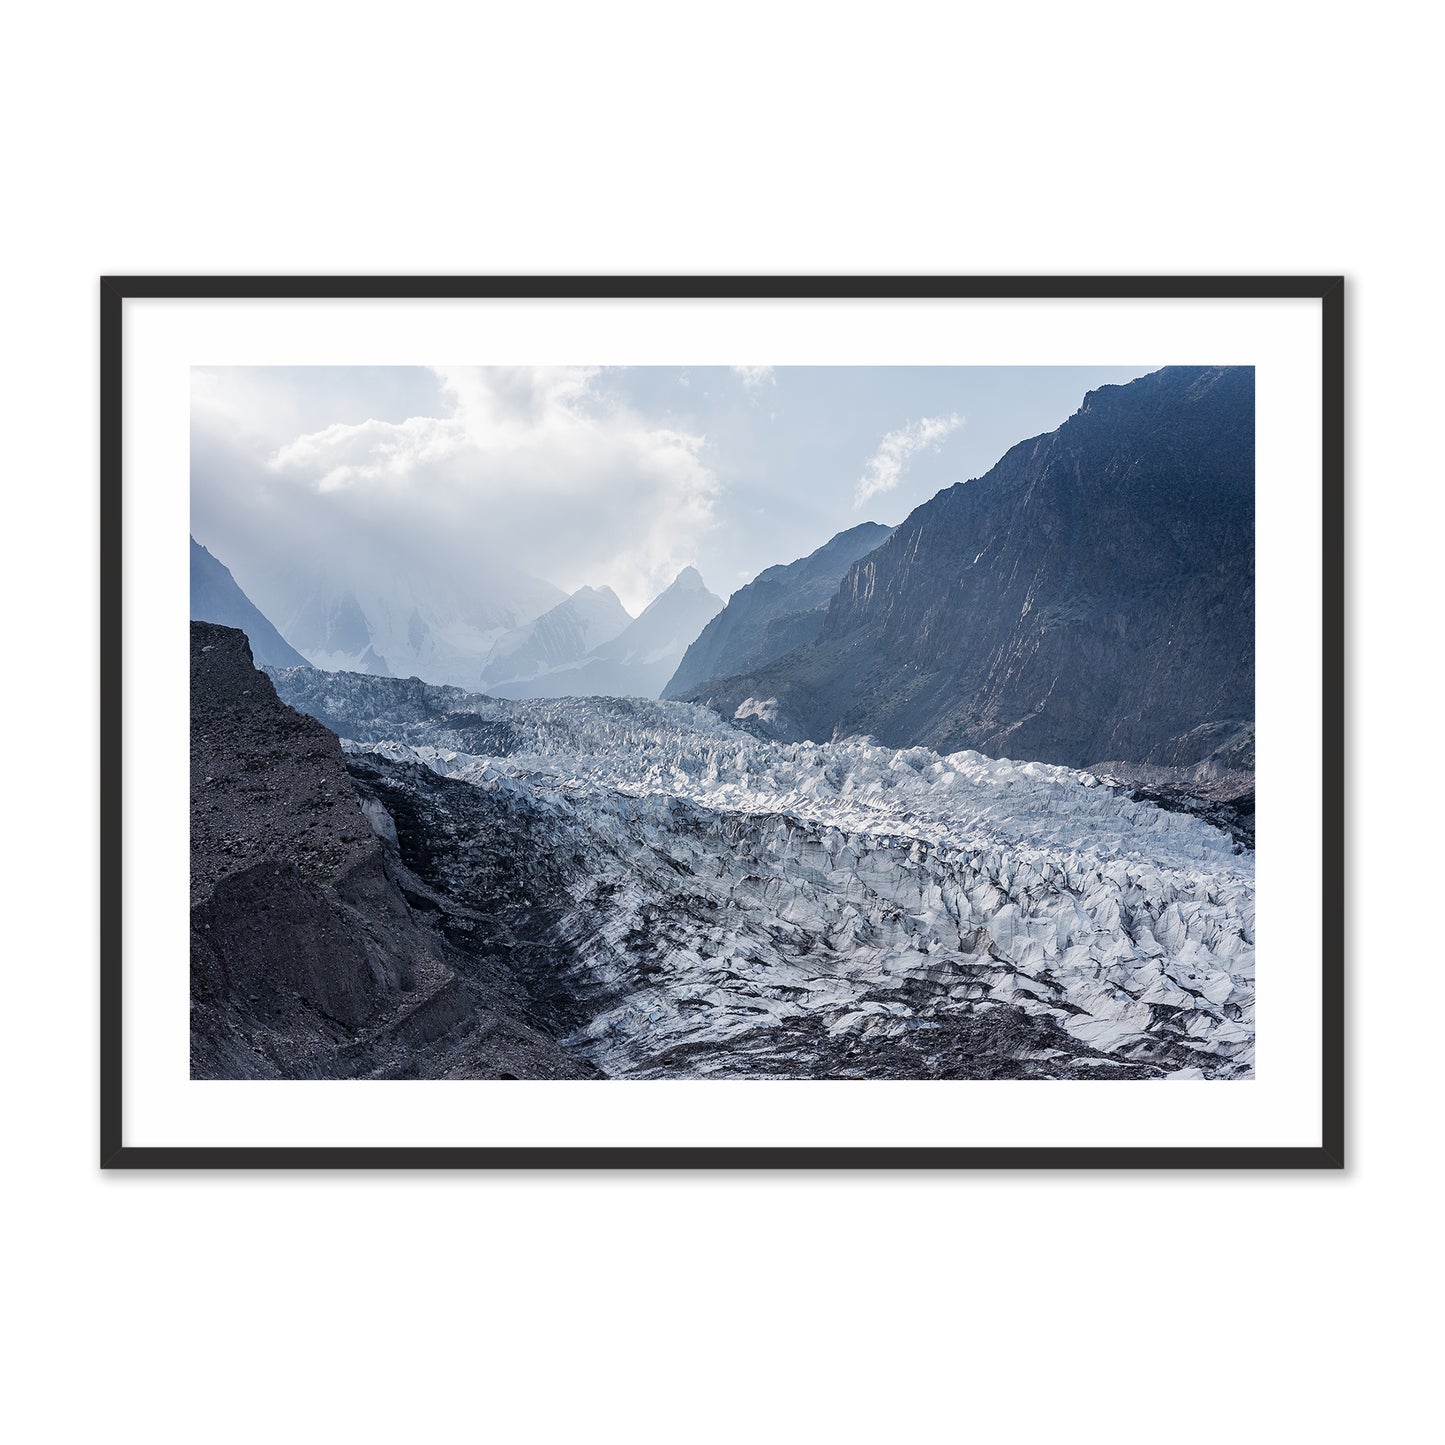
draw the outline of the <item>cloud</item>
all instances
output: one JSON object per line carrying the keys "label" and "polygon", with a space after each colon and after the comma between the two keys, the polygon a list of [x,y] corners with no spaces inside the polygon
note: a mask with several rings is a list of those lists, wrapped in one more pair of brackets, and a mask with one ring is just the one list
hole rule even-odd
{"label": "cloud", "polygon": [[262,593],[284,591],[286,574],[324,569],[334,582],[390,571],[454,582],[460,599],[518,572],[544,578],[569,592],[584,584],[610,584],[634,614],[697,556],[698,543],[713,527],[717,478],[703,459],[704,437],[647,422],[614,393],[596,368],[577,367],[433,368],[429,414],[381,414],[278,437],[276,419],[298,414],[286,401],[297,381],[256,368],[198,370],[192,377],[192,529],[210,532],[232,554],[222,558]]}
{"label": "cloud", "polygon": [[937,451],[947,437],[963,424],[963,419],[954,414],[946,417],[925,417],[886,434],[867,463],[855,489],[855,507],[861,507],[873,497],[897,488],[912,456],[921,451]]}
{"label": "cloud", "polygon": [[745,391],[756,400],[765,387],[776,383],[774,368],[770,366],[731,366],[730,371],[741,379]]}

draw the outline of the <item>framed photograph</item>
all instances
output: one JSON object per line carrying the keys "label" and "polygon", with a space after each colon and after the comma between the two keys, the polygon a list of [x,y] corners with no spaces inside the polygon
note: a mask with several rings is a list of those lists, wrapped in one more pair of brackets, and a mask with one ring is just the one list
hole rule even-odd
{"label": "framed photograph", "polygon": [[107,1167],[1341,1168],[1343,1163],[1343,287],[1339,277],[769,278],[110,277],[102,280],[102,1166]]}

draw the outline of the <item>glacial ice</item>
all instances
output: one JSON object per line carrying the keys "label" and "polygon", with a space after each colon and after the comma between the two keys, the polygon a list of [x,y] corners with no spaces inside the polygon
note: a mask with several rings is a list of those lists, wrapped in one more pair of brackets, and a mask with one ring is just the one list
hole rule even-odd
{"label": "glacial ice", "polygon": [[[573,1042],[611,1075],[885,1074],[894,1056],[926,1075],[1249,1077],[1254,1065],[1254,859],[1203,819],[1146,804],[1088,774],[1042,763],[884,747],[869,739],[783,743],[758,738],[690,703],[593,698],[509,702],[410,681],[292,670],[272,672],[282,697],[339,732],[349,752],[458,779],[527,813],[556,856],[577,860],[559,904],[558,942],[579,990],[598,1002]],[[987,1069],[973,1054],[988,1039]]]}

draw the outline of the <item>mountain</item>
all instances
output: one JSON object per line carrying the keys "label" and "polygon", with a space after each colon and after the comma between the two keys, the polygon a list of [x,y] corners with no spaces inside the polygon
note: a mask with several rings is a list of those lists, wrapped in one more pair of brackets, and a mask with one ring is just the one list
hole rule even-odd
{"label": "mountain", "polygon": [[480,672],[481,689],[485,691],[495,685],[525,681],[560,667],[581,662],[591,650],[617,637],[633,620],[609,587],[583,587],[538,618],[504,635],[493,646]]}
{"label": "mountain", "polygon": [[677,697],[713,678],[725,678],[758,667],[817,638],[829,603],[849,566],[882,543],[889,536],[890,528],[870,521],[841,533],[807,556],[789,564],[770,567],[732,595],[723,611],[711,620],[688,649],[679,667],[661,694],[664,698]]}
{"label": "mountain", "polygon": [[190,538],[190,618],[237,628],[244,632],[258,663],[283,667],[308,664],[243,592],[228,569],[205,548]]}
{"label": "mountain", "polygon": [[708,590],[696,568],[689,566],[634,620],[612,639],[594,648],[579,662],[558,667],[537,677],[489,688],[495,696],[510,698],[580,696],[602,696],[656,698],[671,677],[691,642],[723,607],[723,601]]}
{"label": "mountain", "polygon": [[[470,1077],[587,1078],[597,1071],[559,1044],[552,1014],[499,948],[481,951],[470,941],[475,918],[435,897],[400,859],[394,821],[381,802],[352,779],[335,734],[281,702],[268,676],[256,670],[243,632],[195,621],[191,626],[191,784],[190,811],[191,1073],[194,1078]],[[337,679],[304,665],[281,675]]]}
{"label": "mountain", "polygon": [[1068,768],[914,749],[896,751],[859,738],[820,744],[758,738],[695,704],[596,697],[510,702],[405,680],[292,669],[274,674],[280,696],[345,738],[350,777],[395,826],[397,857],[437,909],[469,920],[469,949],[505,959],[559,1026],[564,1049],[610,1076],[630,1078],[1229,1078],[1253,1072],[1255,858],[1202,818],[1164,810]]}
{"label": "mountain", "polygon": [[288,627],[302,643],[310,662],[324,670],[348,670],[390,676],[389,666],[373,647],[371,627],[355,596],[350,591],[330,592],[316,589],[290,618]]}
{"label": "mountain", "polygon": [[766,665],[684,690],[686,696],[779,737],[871,735],[893,746],[917,745],[1088,767],[1103,762],[1192,771],[1197,777],[1253,770],[1254,658],[1254,369],[1171,366],[1124,385],[1099,388],[1057,431],[1016,444],[986,475],[944,490],[914,511],[881,546],[848,568],[815,641]]}
{"label": "mountain", "polygon": [[316,574],[308,579],[291,579],[286,586],[292,601],[284,614],[287,634],[312,663],[326,670],[355,670],[379,675],[416,676],[435,683],[476,686],[481,665],[501,637],[529,622],[564,599],[560,590],[543,580],[520,573],[505,574],[490,570],[475,576],[450,574],[442,568],[378,566],[372,569],[354,567],[349,577]]}

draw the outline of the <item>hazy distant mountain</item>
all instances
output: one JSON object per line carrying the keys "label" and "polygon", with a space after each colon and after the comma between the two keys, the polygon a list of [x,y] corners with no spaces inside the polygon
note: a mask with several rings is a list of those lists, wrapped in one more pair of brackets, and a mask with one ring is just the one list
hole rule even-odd
{"label": "hazy distant mountain", "polygon": [[867,522],[841,533],[803,559],[769,568],[732,595],[723,611],[711,620],[688,650],[662,694],[664,698],[678,697],[711,678],[724,678],[755,668],[814,640],[820,631],[830,602],[848,566],[881,544],[891,532],[885,525]]}
{"label": "hazy distant mountain", "polygon": [[658,698],[692,641],[725,604],[708,590],[696,569],[689,566],[633,621],[614,638],[592,649],[582,661],[558,667],[534,678],[488,688],[496,697],[516,698],[598,695]]}
{"label": "hazy distant mountain", "polygon": [[362,672],[385,676],[391,675],[385,659],[378,655],[372,644],[370,626],[354,595],[348,591],[332,593],[317,588],[291,618],[288,626],[314,665],[325,670]]}
{"label": "hazy distant mountain", "polygon": [[257,664],[286,667],[309,664],[250,600],[235,581],[230,571],[205,548],[190,538],[190,619],[235,627],[246,633]]}
{"label": "hazy distant mountain", "polygon": [[504,684],[528,681],[556,668],[580,663],[595,648],[616,638],[633,620],[610,588],[585,586],[538,618],[503,635],[493,646],[480,673],[482,691]]}
{"label": "hazy distant mountain", "polygon": [[348,584],[329,577],[292,586],[297,599],[285,622],[287,634],[312,663],[325,669],[420,678],[428,682],[476,687],[481,666],[501,637],[534,619],[564,598],[561,590],[540,579],[521,574],[499,575],[493,570],[462,578],[416,569],[359,577]]}
{"label": "hazy distant mountain", "polygon": [[946,489],[915,510],[882,545],[847,570],[816,641],[764,666],[686,690],[686,696],[786,738],[872,734],[890,746],[917,745],[1082,766],[1118,759],[1157,766],[1252,769],[1254,696],[1254,377],[1252,368],[1169,367],[1125,385],[1101,387],[1055,432],[1016,444],[984,477]]}

